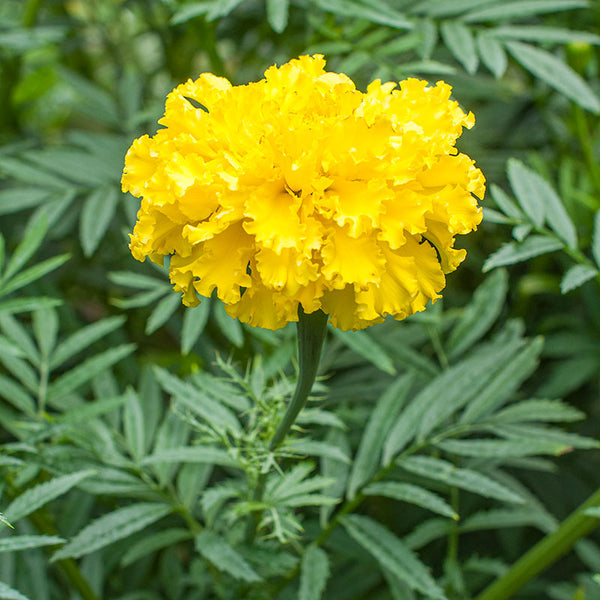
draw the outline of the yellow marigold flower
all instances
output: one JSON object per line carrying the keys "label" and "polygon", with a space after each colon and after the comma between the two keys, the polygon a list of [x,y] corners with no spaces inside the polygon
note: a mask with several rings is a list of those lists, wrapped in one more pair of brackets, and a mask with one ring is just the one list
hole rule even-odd
{"label": "yellow marigold flower", "polygon": [[475,119],[450,100],[451,87],[442,81],[431,87],[415,78],[399,84],[374,81],[363,94],[346,75],[326,72],[322,55],[299,57],[282,66],[268,68],[262,81],[234,87],[225,79],[206,73],[177,87],[168,96],[161,128],[154,137],[141,136],[127,152],[122,188],[143,199],[129,247],[136,259],[160,261],[170,254],[170,279],[186,305],[198,304],[198,295],[209,297],[214,292],[225,303],[228,314],[254,326],[276,329],[298,319],[299,304],[307,314],[322,308],[335,328],[358,329],[380,322],[389,314],[400,320],[436,300],[445,285],[445,276],[463,262],[466,252],[454,248],[455,236],[475,230],[482,217],[475,198],[484,196],[484,176],[469,157],[456,151],[455,144],[463,129],[472,127]]}

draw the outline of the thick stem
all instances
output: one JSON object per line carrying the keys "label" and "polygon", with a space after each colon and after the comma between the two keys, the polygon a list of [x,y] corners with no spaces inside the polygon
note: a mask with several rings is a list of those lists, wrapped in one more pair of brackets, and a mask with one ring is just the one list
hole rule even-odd
{"label": "thick stem", "polygon": [[524,555],[503,575],[477,596],[476,600],[504,600],[512,597],[515,592],[569,551],[578,540],[587,535],[598,526],[599,522],[597,518],[585,515],[584,511],[589,508],[600,504],[600,490],[597,490],[588,500],[579,507],[553,532],[547,535]]}
{"label": "thick stem", "polygon": [[[281,445],[303,407],[306,403],[318,371],[321,352],[326,333],[328,315],[319,310],[306,315],[300,305],[299,309],[298,334],[298,356],[299,372],[298,379],[294,393],[285,413],[269,443],[269,450],[274,451]],[[261,511],[256,511],[253,518],[249,521],[246,536],[246,540],[248,544],[252,543],[256,534],[256,530],[261,517]],[[267,473],[260,473],[253,495],[253,501],[259,503],[263,497]]]}

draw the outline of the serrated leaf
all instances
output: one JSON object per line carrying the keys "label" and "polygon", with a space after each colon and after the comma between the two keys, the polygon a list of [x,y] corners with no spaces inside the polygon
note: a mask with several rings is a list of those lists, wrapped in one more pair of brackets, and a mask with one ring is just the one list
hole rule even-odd
{"label": "serrated leaf", "polygon": [[462,456],[481,458],[493,458],[498,459],[529,456],[543,454],[558,455],[563,453],[570,448],[564,444],[534,439],[511,439],[510,441],[489,439],[470,439],[466,440],[444,440],[436,445],[446,452]]}
{"label": "serrated leaf", "polygon": [[13,552],[46,546],[62,544],[65,540],[60,537],[52,535],[16,535],[0,539],[0,553],[9,552]]}
{"label": "serrated leaf", "polygon": [[380,463],[381,452],[384,442],[387,437],[403,406],[413,381],[412,375],[404,375],[396,379],[386,390],[379,399],[375,408],[371,414],[360,443],[349,478],[347,488],[347,495],[349,499],[353,498],[358,490],[376,471]]}
{"label": "serrated leaf", "polygon": [[29,362],[39,367],[41,361],[39,351],[30,334],[20,322],[20,321],[9,314],[0,314],[0,328],[10,339],[15,349],[20,349],[20,353],[11,352],[12,356],[26,357]]}
{"label": "serrated leaf", "polygon": [[494,425],[488,429],[493,433],[507,439],[510,442],[516,441],[518,444],[522,440],[528,441],[533,440],[543,443],[554,444],[558,446],[562,446],[567,452],[575,448],[596,448],[600,447],[600,442],[588,437],[539,424],[526,424],[520,423],[518,424]]}
{"label": "serrated leaf", "polygon": [[108,279],[115,284],[127,287],[146,290],[152,290],[156,288],[166,289],[170,289],[170,285],[163,280],[143,274],[130,271],[115,271],[108,273]]}
{"label": "serrated leaf", "polygon": [[513,201],[499,186],[492,184],[490,188],[491,194],[493,199],[496,204],[507,217],[518,221],[522,220],[524,216],[520,209]]}
{"label": "serrated leaf", "polygon": [[511,265],[516,263],[525,261],[531,258],[556,251],[563,248],[564,244],[558,239],[540,235],[532,235],[521,242],[510,242],[505,244],[488,258],[483,266],[482,271],[487,272],[494,268]]}
{"label": "serrated leaf", "polygon": [[594,225],[592,243],[592,254],[597,265],[600,269],[600,210],[595,213],[594,218]]}
{"label": "serrated leaf", "polygon": [[91,192],[87,197],[84,202],[80,217],[79,235],[82,248],[85,256],[89,258],[94,253],[105,234],[111,222],[118,204],[120,193],[115,186],[98,188]]}
{"label": "serrated leaf", "polygon": [[456,20],[444,20],[441,25],[440,31],[445,44],[454,56],[464,67],[467,72],[472,75],[477,71],[479,60],[475,47],[475,44],[470,29],[460,22]]}
{"label": "serrated leaf", "polygon": [[206,14],[211,9],[211,4],[204,1],[178,6],[170,20],[170,25],[179,25],[199,16]]}
{"label": "serrated leaf", "polygon": [[26,390],[22,387],[18,383],[2,374],[0,374],[0,397],[2,397],[19,410],[33,417],[36,413],[36,405],[33,399]]}
{"label": "serrated leaf", "polygon": [[197,307],[187,307],[184,312],[181,341],[181,350],[182,354],[189,354],[204,329],[209,317],[211,304],[209,299],[204,299]]}
{"label": "serrated leaf", "polygon": [[483,282],[476,290],[471,301],[465,308],[463,314],[452,330],[447,343],[447,352],[450,359],[456,358],[481,338],[495,322],[504,304],[508,287],[508,277],[506,271],[501,269],[496,271]]}
{"label": "serrated leaf", "polygon": [[562,295],[565,294],[581,286],[588,281],[599,275],[600,273],[597,269],[589,265],[583,264],[578,264],[571,267],[565,274],[560,285]]}
{"label": "serrated leaf", "polygon": [[212,426],[218,426],[238,432],[240,429],[240,424],[237,418],[233,412],[211,397],[207,393],[188,382],[182,380],[165,370],[158,367],[154,367],[154,373],[157,380],[163,389],[172,395],[195,414],[203,418],[206,422]]}
{"label": "serrated leaf", "polygon": [[175,463],[188,463],[217,464],[223,466],[237,466],[237,464],[229,454],[223,449],[206,446],[188,446],[190,447],[169,448],[156,451],[142,460],[142,464]]}
{"label": "serrated leaf", "polygon": [[166,323],[179,307],[181,304],[181,299],[179,294],[171,293],[163,298],[156,306],[150,315],[146,323],[145,334],[149,335]]}
{"label": "serrated leaf", "polygon": [[548,186],[540,176],[532,170],[528,168],[520,161],[511,157],[507,164],[507,172],[510,183],[520,205],[536,227],[541,227],[544,222],[546,212],[545,207],[544,194]]}
{"label": "serrated leaf", "polygon": [[332,333],[339,339],[349,348],[373,364],[379,369],[394,376],[396,372],[392,359],[384,348],[368,334],[363,331],[343,331],[339,329],[331,329]]}
{"label": "serrated leaf", "polygon": [[134,351],[136,346],[133,344],[124,344],[105,351],[92,357],[87,359],[82,363],[70,370],[60,376],[49,385],[47,398],[50,401],[57,399],[75,390],[89,381],[97,375],[108,369],[129,355]]}
{"label": "serrated leaf", "polygon": [[430,574],[428,569],[410,549],[388,529],[368,517],[357,515],[342,516],[341,522],[348,534],[376,559],[381,567],[398,575],[410,588],[418,591],[432,598],[445,599],[446,597]]}
{"label": "serrated leaf", "polygon": [[580,106],[596,114],[600,113],[600,101],[586,81],[564,62],[547,51],[519,42],[506,42],[507,49],[520,64],[534,75]]}
{"label": "serrated leaf", "polygon": [[267,19],[272,29],[277,33],[282,33],[285,29],[287,25],[289,16],[289,0],[267,0],[266,3]]}
{"label": "serrated leaf", "polygon": [[505,72],[507,67],[508,61],[506,53],[498,40],[484,32],[480,32],[476,37],[478,51],[483,63],[489,69],[496,79],[501,78]]}
{"label": "serrated leaf", "polygon": [[229,574],[236,579],[249,582],[254,582],[261,581],[261,577],[252,568],[238,552],[233,548],[222,538],[213,532],[206,530],[197,535],[195,539],[196,548],[207,561],[213,564],[216,568]]}
{"label": "serrated leaf", "polygon": [[101,338],[120,327],[127,320],[122,316],[115,316],[102,319],[79,329],[58,345],[52,354],[50,363],[50,367],[54,368],[60,365]]}
{"label": "serrated leaf", "polygon": [[47,482],[39,484],[33,487],[28,489],[19,496],[13,500],[5,511],[6,518],[12,522],[16,521],[34,512],[49,502],[66,493],[85,479],[91,476],[94,472],[90,470],[85,470],[54,478]]}
{"label": "serrated leaf", "polygon": [[[45,202],[52,194],[52,190],[35,187],[14,187],[0,190],[0,215],[10,214],[29,209]],[[0,160],[0,170],[3,166],[3,160]]]}
{"label": "serrated leaf", "polygon": [[421,487],[411,484],[392,481],[384,481],[370,484],[364,488],[363,494],[371,496],[381,496],[394,499],[416,505],[447,517],[457,520],[458,516],[449,504],[439,496]]}
{"label": "serrated leaf", "polygon": [[474,23],[513,19],[517,18],[521,19],[535,15],[579,8],[583,8],[588,6],[587,0],[522,0],[516,1],[503,2],[492,6],[474,10],[463,17],[463,21],[469,23]]}
{"label": "serrated leaf", "polygon": [[30,219],[25,230],[22,240],[13,253],[11,258],[8,262],[7,266],[0,283],[4,283],[11,279],[17,272],[19,272],[40,246],[47,232],[48,226],[48,222],[45,214],[35,213]]}
{"label": "serrated leaf", "polygon": [[139,503],[120,508],[97,519],[85,527],[71,540],[52,557],[52,561],[68,558],[78,558],[91,553],[141,530],[164,517],[172,511],[171,506],[163,503]]}
{"label": "serrated leaf", "polygon": [[392,8],[387,3],[371,1],[368,5],[362,3],[350,0],[315,0],[317,6],[325,11],[340,15],[347,19],[352,17],[366,20],[378,24],[400,29],[412,29],[414,26],[412,22],[406,19],[403,15]]}
{"label": "serrated leaf", "polygon": [[470,469],[460,468],[449,462],[441,459],[427,456],[410,456],[398,460],[397,465],[411,473],[466,490],[485,497],[497,499],[505,502],[520,503],[524,501],[522,497],[507,487],[481,473]]}
{"label": "serrated leaf", "polygon": [[0,581],[0,600],[30,600],[18,591],[12,588],[4,583]]}
{"label": "serrated leaf", "polygon": [[450,4],[444,0],[424,0],[417,3],[411,8],[411,12],[418,14],[426,14],[430,16],[440,18],[456,16],[469,10],[484,5],[496,2],[496,0],[454,0]]}
{"label": "serrated leaf", "polygon": [[177,528],[169,528],[151,535],[147,536],[130,546],[121,559],[121,566],[126,567],[143,557],[156,552],[164,548],[173,546],[182,541],[190,539],[192,535],[187,529]]}
{"label": "serrated leaf", "polygon": [[146,446],[145,431],[144,415],[140,401],[135,391],[130,387],[125,394],[125,405],[123,415],[123,422],[126,444],[131,455],[136,461],[140,461],[144,455]]}
{"label": "serrated leaf", "polygon": [[486,511],[481,511],[472,515],[461,524],[460,530],[464,532],[477,531],[489,529],[497,529],[511,527],[516,527],[533,526],[545,533],[549,533],[549,529],[546,522],[545,516],[540,514],[538,510],[531,507],[517,507],[519,508],[501,509],[494,509]]}
{"label": "serrated leaf", "polygon": [[330,573],[329,560],[327,553],[322,549],[314,545],[310,545],[305,551],[302,557],[300,575],[300,587],[298,600],[321,600]]}

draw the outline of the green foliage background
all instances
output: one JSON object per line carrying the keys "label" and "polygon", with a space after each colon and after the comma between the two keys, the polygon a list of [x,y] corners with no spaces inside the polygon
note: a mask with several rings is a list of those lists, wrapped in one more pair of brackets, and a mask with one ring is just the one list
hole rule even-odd
{"label": "green foliage background", "polygon": [[[599,599],[600,546],[594,533],[600,509],[577,513],[582,525],[573,549],[552,568],[534,577],[515,595],[496,595],[487,587],[544,536],[563,531],[566,516],[588,498],[597,506],[600,348],[600,51],[600,4],[578,0],[4,0],[0,4],[0,370],[0,599],[210,600],[214,599],[385,600],[496,598]],[[195,309],[183,309],[162,268],[133,261],[126,247],[139,202],[119,191],[124,152],[135,137],[155,131],[168,90],[206,70],[239,84],[260,78],[265,68],[304,53],[325,53],[330,70],[346,72],[363,89],[372,79],[397,80],[410,76],[451,82],[455,98],[478,118],[475,128],[461,137],[461,148],[477,160],[489,180],[482,227],[466,241],[468,260],[450,279],[442,301],[402,323],[392,321],[359,333],[329,332],[314,397],[282,447],[274,455],[267,446],[296,381],[294,326],[275,332],[250,328],[229,318],[218,301],[206,300]],[[253,494],[261,473],[268,473],[264,497],[259,503]]]}

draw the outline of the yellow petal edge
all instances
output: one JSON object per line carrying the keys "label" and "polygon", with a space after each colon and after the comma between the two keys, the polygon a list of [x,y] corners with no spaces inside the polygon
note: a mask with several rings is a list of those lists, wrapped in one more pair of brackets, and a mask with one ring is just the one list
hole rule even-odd
{"label": "yellow petal edge", "polygon": [[266,71],[264,80],[234,87],[226,79],[206,73],[175,88],[167,97],[165,114],[156,135],[137,138],[126,155],[122,189],[142,199],[130,246],[133,257],[142,261],[148,256],[157,263],[170,254],[170,277],[175,290],[183,293],[183,304],[193,306],[213,293],[225,303],[228,314],[254,326],[276,330],[297,319],[299,304],[307,314],[319,309],[329,314],[332,325],[345,330],[366,328],[390,315],[400,320],[438,299],[446,278],[465,258],[465,251],[454,248],[455,236],[475,230],[482,217],[477,202],[485,193],[485,177],[468,156],[459,153],[454,146],[464,127],[471,128],[475,120],[450,99],[451,86],[441,81],[434,86],[413,78],[398,83],[372,82],[363,94],[346,75],[326,72],[322,55],[304,56]]}

